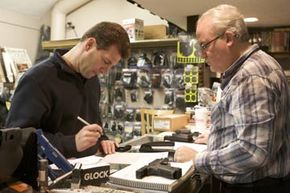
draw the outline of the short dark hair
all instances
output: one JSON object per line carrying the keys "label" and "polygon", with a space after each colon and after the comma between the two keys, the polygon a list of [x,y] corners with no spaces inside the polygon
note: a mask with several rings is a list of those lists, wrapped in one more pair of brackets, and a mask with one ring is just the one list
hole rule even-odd
{"label": "short dark hair", "polygon": [[116,23],[110,22],[102,22],[97,24],[91,28],[82,36],[80,41],[83,41],[88,38],[92,37],[96,39],[98,49],[105,49],[113,45],[116,45],[119,52],[122,58],[128,58],[130,54],[130,43],[128,35],[124,28],[120,25]]}

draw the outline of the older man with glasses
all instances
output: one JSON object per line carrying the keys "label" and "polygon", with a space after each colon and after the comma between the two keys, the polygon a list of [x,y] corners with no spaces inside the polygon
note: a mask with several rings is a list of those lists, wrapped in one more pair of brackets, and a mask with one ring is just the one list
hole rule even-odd
{"label": "older man with glasses", "polygon": [[222,73],[221,87],[223,92],[221,99],[212,109],[212,124],[207,142],[208,146],[206,151],[198,153],[188,147],[180,147],[175,154],[175,160],[180,162],[193,160],[196,170],[213,176],[219,182],[220,192],[253,192],[257,193],[284,192],[288,190],[290,182],[289,174],[290,168],[290,112],[289,90],[287,79],[279,63],[272,57],[260,49],[258,45],[250,45],[247,27],[244,22],[244,17],[236,7],[229,5],[220,5],[205,12],[198,20],[196,32],[198,43],[196,47],[198,54],[206,60],[212,71]]}

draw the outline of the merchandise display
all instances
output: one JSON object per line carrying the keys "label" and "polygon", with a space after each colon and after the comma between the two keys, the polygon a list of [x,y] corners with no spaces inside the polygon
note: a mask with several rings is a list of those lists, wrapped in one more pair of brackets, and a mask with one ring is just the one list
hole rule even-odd
{"label": "merchandise display", "polygon": [[[170,45],[163,47],[159,47],[157,42],[154,47],[143,47],[133,48],[130,56],[126,61],[122,61],[118,68],[112,70],[108,76],[102,77],[101,82],[103,82],[102,87],[105,87],[104,92],[108,97],[103,96],[101,101],[103,101],[101,111],[104,121],[103,126],[112,136],[119,135],[121,142],[140,135],[140,124],[137,111],[142,108],[155,109],[170,109],[174,110],[178,113],[184,113],[186,107],[198,104],[198,88],[203,86],[203,82],[198,81],[203,78],[200,73],[204,64],[196,63],[197,59],[193,60],[189,58],[195,57],[193,53],[195,49],[191,41],[195,41],[192,36],[182,36],[174,45]],[[188,62],[184,64],[183,60],[177,59],[180,57],[178,44],[182,45],[182,58]],[[108,104],[112,104],[110,108]]]}
{"label": "merchandise display", "polygon": [[[246,29],[239,32],[243,27],[243,19],[230,19],[231,11],[223,21],[213,20],[214,16],[203,19],[202,11],[212,3],[192,4],[194,15],[180,17],[177,8],[183,8],[184,13],[191,9],[183,7],[188,3],[181,1],[172,13],[175,1],[160,1],[162,9],[153,3],[140,0],[117,1],[117,7],[110,1],[97,2],[85,0],[85,2],[50,0],[55,5],[50,5],[51,28],[26,21],[31,16],[27,14],[20,25],[11,17],[9,21],[0,22],[2,26],[16,27],[19,32],[32,30],[31,35],[40,33],[38,49],[34,45],[34,37],[27,36],[29,47],[24,42],[14,41],[20,48],[9,48],[9,43],[0,47],[0,192],[17,193],[98,193],[185,193],[227,192],[225,188],[233,189],[249,185],[258,187],[254,192],[262,189],[258,181],[266,179],[262,185],[264,189],[278,178],[277,191],[290,175],[287,167],[287,155],[278,160],[280,152],[287,153],[287,135],[276,134],[274,130],[280,125],[282,130],[288,129],[284,119],[288,113],[287,109],[279,108],[272,118],[279,125],[270,129],[270,135],[265,135],[266,124],[254,117],[262,113],[261,119],[267,116],[267,112],[255,107],[265,106],[262,93],[269,93],[269,100],[282,96],[276,101],[287,104],[287,92],[277,92],[279,87],[290,88],[290,26],[278,23],[267,27],[269,21],[262,23],[245,23]],[[108,47],[104,44],[110,44],[110,38],[102,38],[99,42],[97,36],[89,33],[80,36],[85,26],[93,25],[95,21],[90,17],[120,23],[122,34],[126,42]],[[248,44],[257,47],[253,53],[268,54],[267,60],[257,58],[257,64],[275,62],[260,76],[255,76],[254,65],[247,59],[253,59],[254,55],[238,55],[242,53],[247,54],[248,49],[240,49]],[[56,22],[53,13],[59,4],[64,8],[67,1],[71,5],[81,4],[67,13],[61,31],[52,25]],[[55,68],[38,68],[50,76],[43,76],[32,71],[40,66],[34,65],[47,60]],[[41,122],[36,126],[29,126],[31,121],[43,112],[49,112],[49,119]],[[256,133],[220,132],[229,128],[233,131],[252,130],[259,123],[255,122],[264,123],[263,127],[256,127]],[[284,72],[288,79],[275,88],[271,81],[277,77],[284,77]],[[17,92],[24,87],[26,96],[17,100]],[[244,104],[250,104],[252,95],[258,100],[249,108],[244,108]],[[19,117],[27,122],[28,126],[17,126]],[[113,41],[121,40],[119,32],[111,30],[108,34],[118,34]],[[271,143],[255,143],[262,136]],[[244,81],[252,85],[253,89],[243,89]],[[237,8],[244,8],[248,12],[247,7],[237,2]],[[12,16],[12,9],[8,13],[2,20]],[[9,121],[10,114],[16,116],[15,121]],[[15,108],[15,100],[23,109]],[[274,102],[266,104],[270,107],[278,105]],[[260,81],[265,87],[255,87]],[[16,190],[10,184],[20,184]],[[231,145],[222,146],[227,139]],[[276,158],[278,162],[273,167],[268,163],[274,163]],[[57,37],[51,32],[60,33],[61,37]],[[51,95],[50,86],[57,95]],[[102,17],[95,17],[96,13],[102,13]],[[36,104],[37,108],[29,108],[31,104]],[[33,72],[33,79],[28,76],[29,72]],[[232,25],[237,21],[241,22],[238,26]],[[273,11],[272,16],[280,20]],[[247,138],[251,138],[251,143],[247,143]],[[9,38],[16,37],[12,32]],[[263,89],[267,92],[255,92]],[[236,78],[241,78],[237,85]],[[280,140],[272,140],[273,136]],[[266,149],[271,144],[272,149]],[[90,46],[90,40],[94,46]]]}

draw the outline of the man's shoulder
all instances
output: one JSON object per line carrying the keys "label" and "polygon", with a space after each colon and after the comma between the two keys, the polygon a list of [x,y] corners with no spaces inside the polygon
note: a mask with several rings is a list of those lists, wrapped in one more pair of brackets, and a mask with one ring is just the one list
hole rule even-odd
{"label": "man's shoulder", "polygon": [[45,60],[32,66],[27,72],[27,75],[38,76],[43,76],[45,74],[50,73],[56,69],[56,65],[54,61],[50,58],[49,58]]}
{"label": "man's shoulder", "polygon": [[270,73],[268,72],[276,69],[279,68],[279,64],[278,63],[273,57],[261,50],[258,50],[258,51],[254,53],[249,57],[244,62],[241,68],[240,67],[240,71],[245,73],[249,75],[256,75],[257,73],[261,75],[265,73]]}

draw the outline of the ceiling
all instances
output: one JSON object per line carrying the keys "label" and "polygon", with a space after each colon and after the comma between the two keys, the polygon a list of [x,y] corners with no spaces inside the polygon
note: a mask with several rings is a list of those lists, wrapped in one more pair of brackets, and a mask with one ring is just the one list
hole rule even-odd
{"label": "ceiling", "polygon": [[[224,3],[235,5],[241,10],[245,17],[257,17],[261,20],[259,22],[248,25],[250,26],[261,27],[278,26],[290,26],[290,21],[289,0],[217,0],[133,0],[144,8],[149,10],[153,13],[177,25],[182,28],[186,29],[186,16],[199,15],[208,9],[219,4]],[[18,13],[27,14],[32,16],[41,17],[54,5],[57,0],[0,0],[0,8],[18,12]]]}
{"label": "ceiling", "polygon": [[0,8],[8,10],[17,12],[23,14],[31,16],[39,17],[43,16],[46,12],[50,10],[52,7],[58,0],[0,0]]}
{"label": "ceiling", "polygon": [[142,6],[142,7],[147,9],[159,16],[164,18],[171,22],[177,24],[183,17],[183,21],[187,16],[199,15],[208,9],[213,7],[219,4],[225,3],[234,5],[238,7],[241,11],[245,17],[255,17],[259,18],[259,22],[250,24],[247,25],[254,27],[286,26],[290,26],[290,21],[289,0],[225,0],[163,0],[133,0],[136,2]]}

